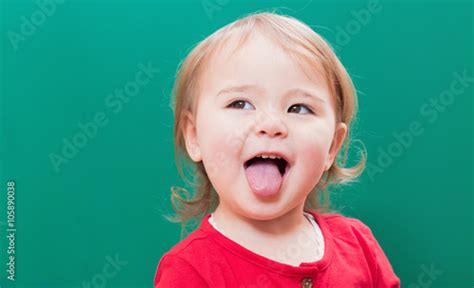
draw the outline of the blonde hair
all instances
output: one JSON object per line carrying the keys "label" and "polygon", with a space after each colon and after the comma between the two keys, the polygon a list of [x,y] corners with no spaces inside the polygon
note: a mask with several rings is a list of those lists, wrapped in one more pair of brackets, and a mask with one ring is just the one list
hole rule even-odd
{"label": "blonde hair", "polygon": [[[348,130],[342,147],[344,151],[341,159],[338,150],[338,156],[329,169],[325,171],[320,180],[308,196],[305,202],[305,209],[313,209],[320,213],[336,212],[330,208],[329,185],[353,182],[365,170],[366,152],[359,150],[360,160],[354,167],[344,167],[347,160],[351,131],[351,123],[355,118],[357,110],[357,101],[356,92],[351,79],[346,70],[325,40],[305,24],[290,16],[281,15],[271,12],[251,14],[221,28],[199,43],[193,49],[180,65],[178,69],[172,93],[172,107],[174,114],[174,144],[176,165],[182,178],[195,189],[195,195],[190,198],[189,191],[180,187],[171,187],[171,202],[176,215],[172,216],[165,216],[169,221],[182,223],[181,238],[189,220],[197,220],[196,224],[207,214],[214,211],[219,201],[218,196],[207,175],[202,161],[198,163],[193,162],[187,154],[183,132],[184,116],[187,111],[194,115],[197,105],[200,77],[213,55],[231,38],[238,37],[239,41],[238,47],[245,43],[249,36],[253,33],[260,32],[273,40],[293,57],[302,65],[310,64],[312,68],[321,69],[328,82],[332,96],[336,98],[336,121],[346,123]],[[193,183],[186,179],[180,161],[180,156],[184,156],[186,163],[191,163],[194,169],[193,174],[195,178]],[[319,201],[322,194],[323,202]],[[183,196],[178,193],[185,192]]]}

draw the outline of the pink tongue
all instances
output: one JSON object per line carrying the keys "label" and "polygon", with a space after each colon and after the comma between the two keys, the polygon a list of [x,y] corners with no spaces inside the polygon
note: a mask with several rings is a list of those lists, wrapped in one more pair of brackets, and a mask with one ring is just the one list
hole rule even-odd
{"label": "pink tongue", "polygon": [[282,176],[279,171],[278,167],[274,161],[270,160],[257,160],[246,169],[246,176],[249,184],[251,188],[254,193],[263,196],[268,196],[273,195],[279,192],[282,181]]}

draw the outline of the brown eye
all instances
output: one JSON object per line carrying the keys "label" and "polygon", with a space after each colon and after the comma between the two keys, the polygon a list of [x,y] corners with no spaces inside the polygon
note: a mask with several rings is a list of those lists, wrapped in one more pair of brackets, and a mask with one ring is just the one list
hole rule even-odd
{"label": "brown eye", "polygon": [[[301,104],[297,104],[292,106],[288,109],[291,110],[288,112],[292,113],[290,112],[301,114],[314,114],[312,110],[305,105]],[[302,109],[301,108],[308,111],[307,113],[300,113],[300,112]],[[296,109],[293,109],[294,108]]]}
{"label": "brown eye", "polygon": [[242,100],[238,100],[233,102],[232,102],[228,107],[236,109],[244,109],[244,108],[247,102],[251,107],[251,104],[247,101]]}

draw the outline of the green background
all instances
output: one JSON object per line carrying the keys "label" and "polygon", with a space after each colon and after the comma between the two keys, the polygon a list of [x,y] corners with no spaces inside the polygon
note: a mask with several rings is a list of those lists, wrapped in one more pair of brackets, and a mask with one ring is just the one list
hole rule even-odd
{"label": "green background", "polygon": [[[473,77],[473,4],[469,1],[249,1],[226,0],[178,1],[66,1],[54,5],[54,11],[41,20],[39,1],[1,1],[0,92],[1,164],[0,231],[1,287],[81,287],[101,277],[106,280],[103,287],[151,287],[156,267],[162,254],[179,241],[179,225],[168,223],[161,215],[171,211],[169,196],[171,186],[183,184],[174,165],[172,131],[173,116],[169,104],[169,96],[177,66],[192,46],[220,27],[248,13],[263,9],[276,8],[307,23],[337,48],[337,53],[352,76],[359,92],[360,112],[355,134],[367,147],[369,165],[383,167],[376,175],[364,172],[359,182],[336,192],[333,203],[347,215],[360,219],[371,228],[405,287],[419,287],[419,280],[431,282],[429,287],[473,287],[472,139],[472,80],[461,87],[455,73]],[[16,282],[6,281],[6,192],[8,179],[16,181]],[[96,113],[103,113],[107,120],[72,157],[55,169],[50,154],[60,155],[65,144],[82,132],[80,126],[93,121]],[[152,65],[159,72],[119,109],[106,103],[109,96],[133,82],[140,63]],[[122,263],[112,277],[104,277],[103,269],[109,264],[107,257],[118,257]],[[404,145],[395,136],[409,133],[413,139]],[[35,15],[34,31],[20,29]],[[441,273],[432,279],[424,271],[432,266]],[[407,132],[417,122],[424,130],[419,133]],[[435,109],[432,103],[441,99],[451,102]],[[371,3],[380,9],[363,18]],[[23,35],[21,42],[12,41],[12,35]]]}

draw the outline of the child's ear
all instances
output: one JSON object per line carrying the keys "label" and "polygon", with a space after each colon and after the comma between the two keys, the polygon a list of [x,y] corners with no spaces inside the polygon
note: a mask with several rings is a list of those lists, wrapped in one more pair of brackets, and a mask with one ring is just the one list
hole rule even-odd
{"label": "child's ear", "polygon": [[183,130],[186,149],[190,157],[194,162],[198,162],[202,160],[199,144],[196,131],[195,119],[192,114],[188,111],[184,112]]}
{"label": "child's ear", "polygon": [[341,122],[339,123],[338,123],[335,130],[333,139],[329,152],[325,167],[325,171],[327,171],[332,165],[344,141],[347,131],[347,126],[345,123]]}

